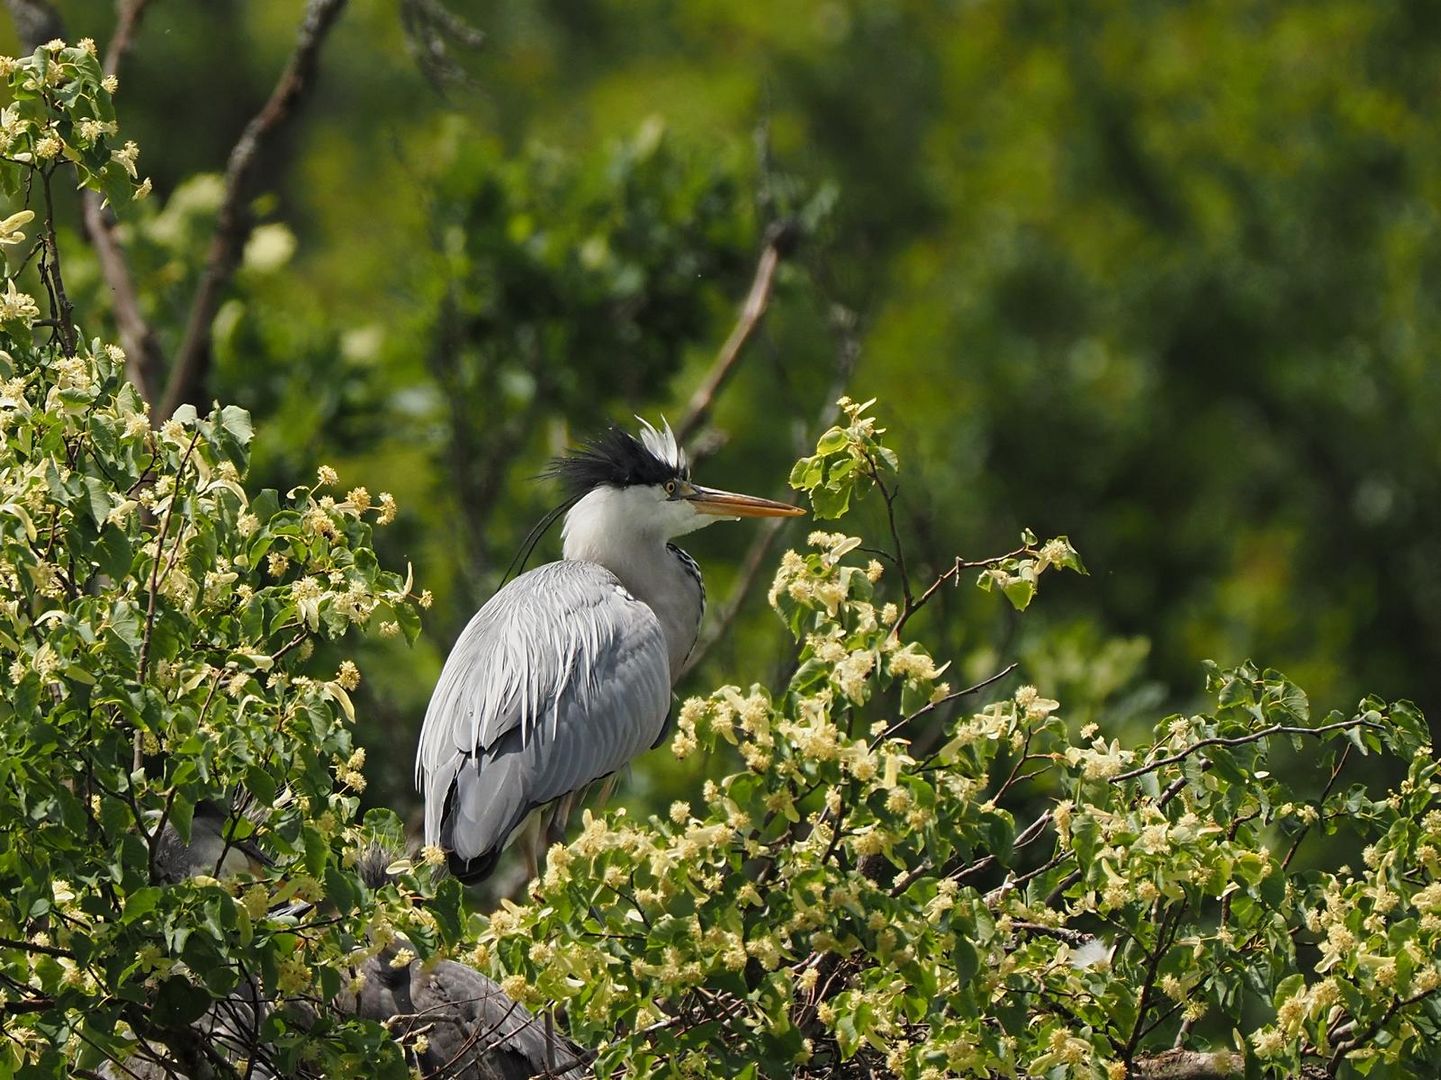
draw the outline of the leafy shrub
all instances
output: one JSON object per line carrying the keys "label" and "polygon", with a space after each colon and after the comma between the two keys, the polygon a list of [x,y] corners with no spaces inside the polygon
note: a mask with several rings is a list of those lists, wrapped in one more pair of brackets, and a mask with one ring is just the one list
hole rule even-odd
{"label": "leafy shrub", "polygon": [[[116,346],[84,341],[69,324],[52,232],[34,241],[51,318],[9,276],[0,311],[0,659],[7,684],[0,715],[0,1074],[59,1075],[132,1056],[170,1061],[196,1076],[215,1066],[189,1026],[215,1003],[258,983],[276,1007],[252,1036],[251,1054],[282,1070],[336,1076],[371,1061],[404,1072],[399,1048],[375,1024],[337,1022],[324,1011],[356,962],[402,930],[422,953],[432,948],[448,902],[412,910],[413,879],[403,875],[378,896],[363,886],[348,863],[365,836],[400,836],[393,816],[380,815],[364,830],[354,825],[365,751],[352,743],[354,663],[319,677],[306,667],[315,644],[367,626],[413,638],[420,626],[410,581],[379,567],[371,547],[371,522],[389,522],[396,510],[390,495],[340,491],[326,468],[313,486],[251,494],[243,487],[252,429],[245,411],[226,406],[203,418],[187,407],[157,427],[124,373],[124,356]],[[136,190],[133,143],[114,148],[109,91],[90,48],[54,45],[4,65],[14,100],[4,111],[3,188],[47,199],[53,174],[72,166],[76,180],[116,197]],[[189,842],[197,806],[226,807],[225,838],[234,845],[259,835],[276,866],[256,882],[217,880],[218,870],[163,887],[172,837]],[[34,214],[24,210],[5,222],[7,242],[19,246]],[[448,925],[457,928],[458,889],[451,885]],[[292,911],[301,900],[312,904],[309,918]]]}
{"label": "leafy shrub", "polygon": [[[1313,720],[1304,693],[1276,672],[1207,665],[1212,712],[1162,718],[1149,745],[1127,749],[1090,726],[1072,733],[1058,704],[1029,686],[937,726],[934,719],[974,692],[945,682],[946,666],[898,631],[930,592],[917,596],[856,537],[819,531],[783,558],[770,598],[800,643],[794,671],[783,690],[729,686],[682,706],[672,745],[676,754],[721,753],[737,761],[734,772],[649,821],[589,815],[572,845],[554,848],[529,901],[476,919],[476,961],[510,977],[506,988],[531,1006],[562,1005],[580,1042],[602,1047],[598,1070],[681,1075],[972,1075],[1068,1077],[1298,1075],[1303,1063],[1360,1075],[1385,1062],[1412,1076],[1437,1059],[1441,933],[1441,787],[1421,716],[1409,704],[1366,700],[1354,716]],[[860,487],[887,489],[896,461],[862,406],[845,403],[848,418],[792,476],[838,513]],[[1018,551],[978,564],[982,584],[1001,584],[1017,608],[1029,603],[1037,576],[1049,566],[1081,567],[1068,541],[1026,538]],[[1338,782],[1352,754],[1386,753],[1406,766],[1405,780],[1379,797]],[[1365,846],[1353,871],[1335,837],[1345,827]]]}

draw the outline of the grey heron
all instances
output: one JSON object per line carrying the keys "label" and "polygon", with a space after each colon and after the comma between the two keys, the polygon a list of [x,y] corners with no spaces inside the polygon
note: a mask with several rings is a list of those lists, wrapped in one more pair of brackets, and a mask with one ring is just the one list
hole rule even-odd
{"label": "grey heron", "polygon": [[668,424],[659,430],[642,420],[639,438],[615,427],[554,462],[547,474],[561,483],[566,499],[546,520],[564,512],[563,559],[523,573],[503,586],[472,618],[448,656],[426,712],[417,750],[416,781],[425,798],[425,843],[443,848],[452,873],[472,882],[488,874],[510,837],[532,811],[572,794],[617,770],[661,739],[670,709],[672,685],[697,638],[706,596],[696,561],[670,541],[720,519],[791,516],[805,511],[784,503],[698,486]]}
{"label": "grey heron", "polygon": [[[333,1002],[341,1012],[380,1022],[403,1044],[423,1075],[461,1080],[520,1080],[541,1074],[560,1080],[578,1080],[592,1074],[587,1066],[595,1056],[573,1042],[550,1019],[535,1015],[508,996],[493,980],[468,965],[450,960],[404,960],[400,951],[415,952],[406,938],[398,937],[353,971],[357,978]],[[376,843],[356,852],[356,873],[371,889],[378,889],[391,879],[388,868],[401,854]],[[423,1044],[409,1037],[414,1033],[426,1035]]]}
{"label": "grey heron", "polygon": [[157,881],[174,884],[202,874],[224,879],[243,872],[257,874],[274,863],[252,841],[231,837],[232,815],[227,807],[210,800],[201,800],[194,807],[189,842],[183,841],[173,823],[167,821],[158,838],[154,864]]}

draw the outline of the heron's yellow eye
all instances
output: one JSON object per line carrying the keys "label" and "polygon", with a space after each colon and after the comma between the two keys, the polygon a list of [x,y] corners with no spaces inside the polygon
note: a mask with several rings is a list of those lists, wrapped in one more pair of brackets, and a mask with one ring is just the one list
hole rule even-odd
{"label": "heron's yellow eye", "polygon": [[667,495],[674,495],[677,488],[676,481],[672,480],[666,482],[664,485],[664,490]]}

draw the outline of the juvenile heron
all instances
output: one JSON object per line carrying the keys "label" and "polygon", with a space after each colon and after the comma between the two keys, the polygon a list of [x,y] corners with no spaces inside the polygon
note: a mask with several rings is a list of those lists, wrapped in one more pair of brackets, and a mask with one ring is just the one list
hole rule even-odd
{"label": "juvenile heron", "polygon": [[417,754],[416,781],[425,798],[425,842],[445,849],[451,871],[463,880],[475,881],[489,873],[513,832],[531,812],[611,774],[661,739],[671,702],[671,687],[696,640],[706,597],[696,561],[669,541],[723,518],[793,516],[805,511],[783,503],[697,486],[669,425],[658,430],[643,421],[638,438],[614,428],[554,462],[548,472],[564,489],[563,559],[522,574],[501,588],[472,618],[447,659],[425,716]]}

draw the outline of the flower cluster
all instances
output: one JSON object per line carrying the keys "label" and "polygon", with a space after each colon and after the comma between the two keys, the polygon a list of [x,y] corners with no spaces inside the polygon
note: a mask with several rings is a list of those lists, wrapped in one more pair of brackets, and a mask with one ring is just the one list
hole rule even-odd
{"label": "flower cluster", "polygon": [[[1091,722],[1074,731],[1058,701],[1029,684],[969,705],[944,682],[948,665],[903,632],[887,574],[852,534],[819,531],[782,559],[769,597],[798,643],[794,666],[783,689],[725,687],[682,704],[671,744],[676,756],[717,755],[734,767],[650,820],[588,814],[574,843],[555,846],[527,901],[473,920],[481,945],[472,958],[511,984],[524,1003],[561,1005],[580,1039],[600,1049],[599,1070],[646,1070],[668,1061],[675,1075],[830,1075],[852,1066],[901,1076],[1028,1075],[1108,1080],[1162,1068],[1180,1051],[1187,1067],[1237,1073],[1251,1054],[1266,1076],[1295,1076],[1304,1060],[1338,1052],[1403,1061],[1425,1038],[1408,1018],[1441,982],[1436,931],[1441,920],[1441,810],[1423,723],[1406,704],[1367,703],[1354,719],[1312,723],[1302,694],[1274,672],[1209,669],[1215,712],[1161,719],[1150,745],[1132,746]],[[1352,793],[1310,797],[1267,769],[1267,755],[1282,729],[1316,749],[1356,736],[1413,762],[1411,777],[1383,800]],[[1371,836],[1363,873],[1297,874],[1291,860],[1311,836],[1344,814]],[[827,479],[840,461],[876,462],[877,429],[869,423],[832,435],[817,455]],[[1079,568],[1068,543],[1026,540],[1018,560]],[[1314,943],[1314,974],[1286,980],[1302,942]]]}
{"label": "flower cluster", "polygon": [[[346,876],[344,853],[363,839],[354,821],[366,754],[352,742],[358,666],[343,658],[329,680],[306,672],[313,652],[380,614],[411,636],[419,629],[411,582],[378,566],[364,515],[388,516],[362,497],[334,503],[308,490],[250,493],[244,485],[252,426],[242,409],[223,407],[205,418],[183,408],[157,429],[125,374],[122,350],[96,343],[73,354],[33,341],[29,327],[0,324],[0,668],[9,685],[0,702],[0,755],[8,773],[0,795],[0,975],[31,1002],[7,1028],[12,1066],[40,1066],[55,1056],[83,1070],[154,1044],[153,1015],[193,1016],[233,990],[216,972],[263,971],[268,995],[303,997],[337,990],[356,943],[350,930],[327,918],[297,934],[297,917],[271,914],[289,901],[326,899],[335,911],[360,912],[386,906],[418,949],[439,943],[433,914],[414,911],[413,898],[435,890],[412,880],[375,898]],[[242,790],[246,801],[226,826],[235,839],[258,837],[276,864],[271,881],[217,880],[215,866],[174,866],[164,835],[192,836],[201,806],[227,805]],[[310,1050],[323,1063],[375,1036],[343,1025]]]}

